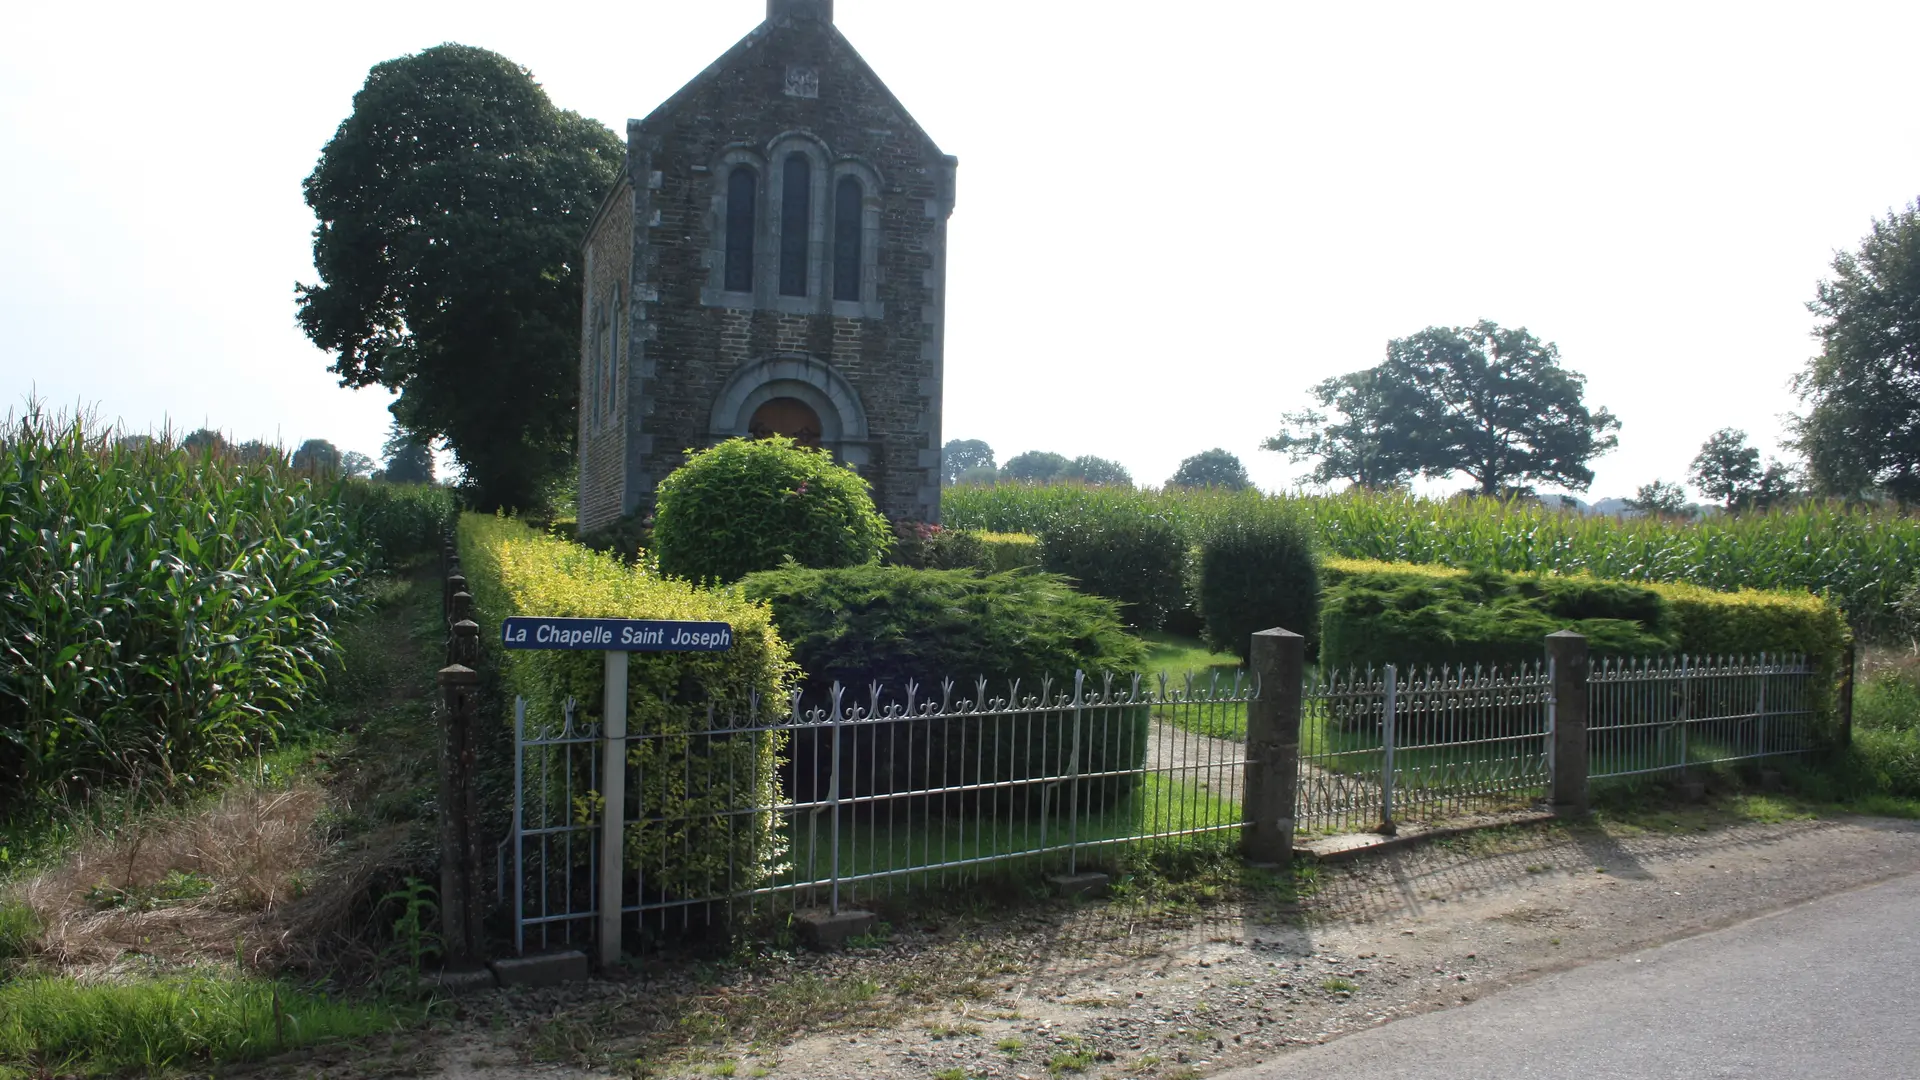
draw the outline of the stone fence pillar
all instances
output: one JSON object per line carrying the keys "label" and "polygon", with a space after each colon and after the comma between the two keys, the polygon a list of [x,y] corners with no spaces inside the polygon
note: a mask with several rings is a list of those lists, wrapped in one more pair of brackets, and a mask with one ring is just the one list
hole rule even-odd
{"label": "stone fence pillar", "polygon": [[1248,704],[1245,775],[1243,789],[1243,853],[1249,861],[1287,866],[1292,860],[1303,687],[1305,638],[1278,627],[1253,634],[1251,641],[1251,666],[1258,693]]}
{"label": "stone fence pillar", "polygon": [[1588,810],[1589,647],[1584,636],[1569,630],[1546,636],[1546,650],[1552,672],[1552,724],[1550,733],[1551,801],[1555,813],[1567,816],[1584,815]]}

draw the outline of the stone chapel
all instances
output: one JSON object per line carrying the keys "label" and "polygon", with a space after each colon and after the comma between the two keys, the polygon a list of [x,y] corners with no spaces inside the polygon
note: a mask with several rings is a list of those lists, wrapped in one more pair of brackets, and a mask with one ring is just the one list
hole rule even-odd
{"label": "stone chapel", "polygon": [[766,20],[643,120],[629,121],[625,170],[591,221],[584,247],[585,274],[579,421],[579,526],[582,533],[651,511],[656,484],[685,460],[686,452],[738,436],[782,434],[825,449],[869,479],[880,511],[896,522],[939,520],[946,230],[955,203],[956,158],[943,154],[834,25],[832,0],[768,0]]}

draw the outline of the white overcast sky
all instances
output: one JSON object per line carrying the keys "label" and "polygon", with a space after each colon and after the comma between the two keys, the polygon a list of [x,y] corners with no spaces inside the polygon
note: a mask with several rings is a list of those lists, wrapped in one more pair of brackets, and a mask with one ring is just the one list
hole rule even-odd
{"label": "white overcast sky", "polygon": [[[1486,318],[1532,329],[1589,379],[1589,399],[1624,420],[1620,449],[1598,461],[1592,496],[1620,495],[1653,478],[1680,479],[1702,440],[1720,426],[1744,427],[1770,450],[1793,400],[1787,382],[1814,349],[1806,303],[1837,249],[1854,247],[1876,218],[1920,195],[1920,130],[1910,46],[1920,32],[1920,4],[1298,4],[1256,0],[838,0],[838,24],[961,169],[951,236],[945,435],[988,440],[1002,459],[1029,448],[1112,457],[1157,484],[1187,455],[1218,444],[1242,456],[1263,487],[1285,488],[1302,469],[1258,447],[1317,380],[1377,362],[1389,337]],[[627,0],[623,3],[347,2],[316,4],[17,4],[0,35],[0,394],[90,405],[132,427],[216,425],[241,438],[324,439],[376,454],[387,424],[385,392],[341,390],[294,324],[293,283],[312,279],[309,214],[299,188],[372,64],[448,40],[494,49],[531,68],[555,101],[623,132],[760,20],[764,0]]]}

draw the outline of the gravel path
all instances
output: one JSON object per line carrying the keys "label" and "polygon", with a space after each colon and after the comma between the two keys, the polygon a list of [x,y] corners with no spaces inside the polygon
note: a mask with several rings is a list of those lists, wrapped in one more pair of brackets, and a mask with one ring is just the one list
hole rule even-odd
{"label": "gravel path", "polygon": [[1150,728],[1146,767],[1150,770],[1159,770],[1186,782],[1197,783],[1219,797],[1234,801],[1239,801],[1245,773],[1246,750],[1244,742],[1202,736],[1155,719]]}
{"label": "gravel path", "polygon": [[[1458,1004],[1542,973],[1572,967],[1909,871],[1920,863],[1920,825],[1864,819],[1733,826],[1702,831],[1683,815],[1667,834],[1550,826],[1471,836],[1318,871],[1315,891],[1294,909],[1237,901],[1193,910],[1123,901],[971,918],[897,913],[889,941],[839,955],[781,954],[746,966],[644,965],[637,978],[553,989],[502,991],[460,1001],[449,1030],[410,1041],[405,1052],[421,1074],[484,1080],[531,1076],[763,1076],[796,1080],[921,1080],[982,1077],[1034,1080],[1056,1076],[1190,1080],[1410,1015]],[[366,1075],[363,1059],[326,1068],[333,1075]]]}

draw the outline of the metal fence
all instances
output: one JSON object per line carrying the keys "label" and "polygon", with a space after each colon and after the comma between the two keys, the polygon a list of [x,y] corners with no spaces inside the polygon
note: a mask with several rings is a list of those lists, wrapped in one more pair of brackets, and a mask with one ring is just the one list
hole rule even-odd
{"label": "metal fence", "polygon": [[1402,673],[1392,664],[1379,671],[1334,673],[1309,682],[1302,717],[1296,819],[1296,830],[1316,836],[1377,828],[1390,831],[1403,821],[1432,820],[1526,803],[1543,793],[1549,781],[1548,752],[1552,680],[1545,663],[1511,669],[1432,667]]}
{"label": "metal fence", "polygon": [[1604,779],[1674,772],[1697,766],[1802,753],[1817,747],[1815,717],[1811,699],[1813,671],[1804,657],[1762,654],[1757,657],[1596,658],[1589,675],[1589,779]]}
{"label": "metal fence", "polygon": [[[1231,850],[1240,842],[1253,772],[1245,733],[1259,691],[1246,677],[1116,682],[1077,675],[1071,682],[1005,686],[871,687],[856,697],[836,687],[826,701],[757,702],[741,716],[668,704],[640,710],[614,756],[572,702],[544,724],[517,701],[513,831],[499,849],[500,899],[511,913],[518,951],[593,940],[600,892],[603,760],[624,761],[619,887],[627,931],[666,936],[803,905],[832,908],[906,888],[953,888],[1008,870],[1073,870],[1115,851],[1174,847]],[[1292,807],[1296,833],[1320,835],[1447,819],[1539,801],[1553,782],[1556,706],[1551,662],[1508,669],[1448,667],[1307,676],[1300,701],[1298,758],[1277,767],[1296,776]],[[1622,777],[1811,750],[1817,743],[1810,668],[1801,658],[1701,659],[1595,660],[1585,687],[1589,778]]]}
{"label": "metal fence", "polygon": [[[905,887],[954,887],[1015,866],[1073,871],[1089,856],[1116,847],[1235,845],[1241,828],[1245,714],[1255,690],[1244,678],[1121,683],[1076,676],[1070,683],[994,689],[980,679],[966,692],[948,682],[933,696],[910,684],[897,693],[872,686],[856,700],[839,687],[819,705],[796,698],[734,717],[708,711],[687,722],[643,723],[626,740],[623,911],[647,933],[680,932],[780,906],[838,906]],[[499,850],[500,898],[514,914],[514,943],[519,952],[591,939],[598,905],[601,731],[569,703],[557,722],[543,729],[516,703],[516,778],[512,832]]]}

